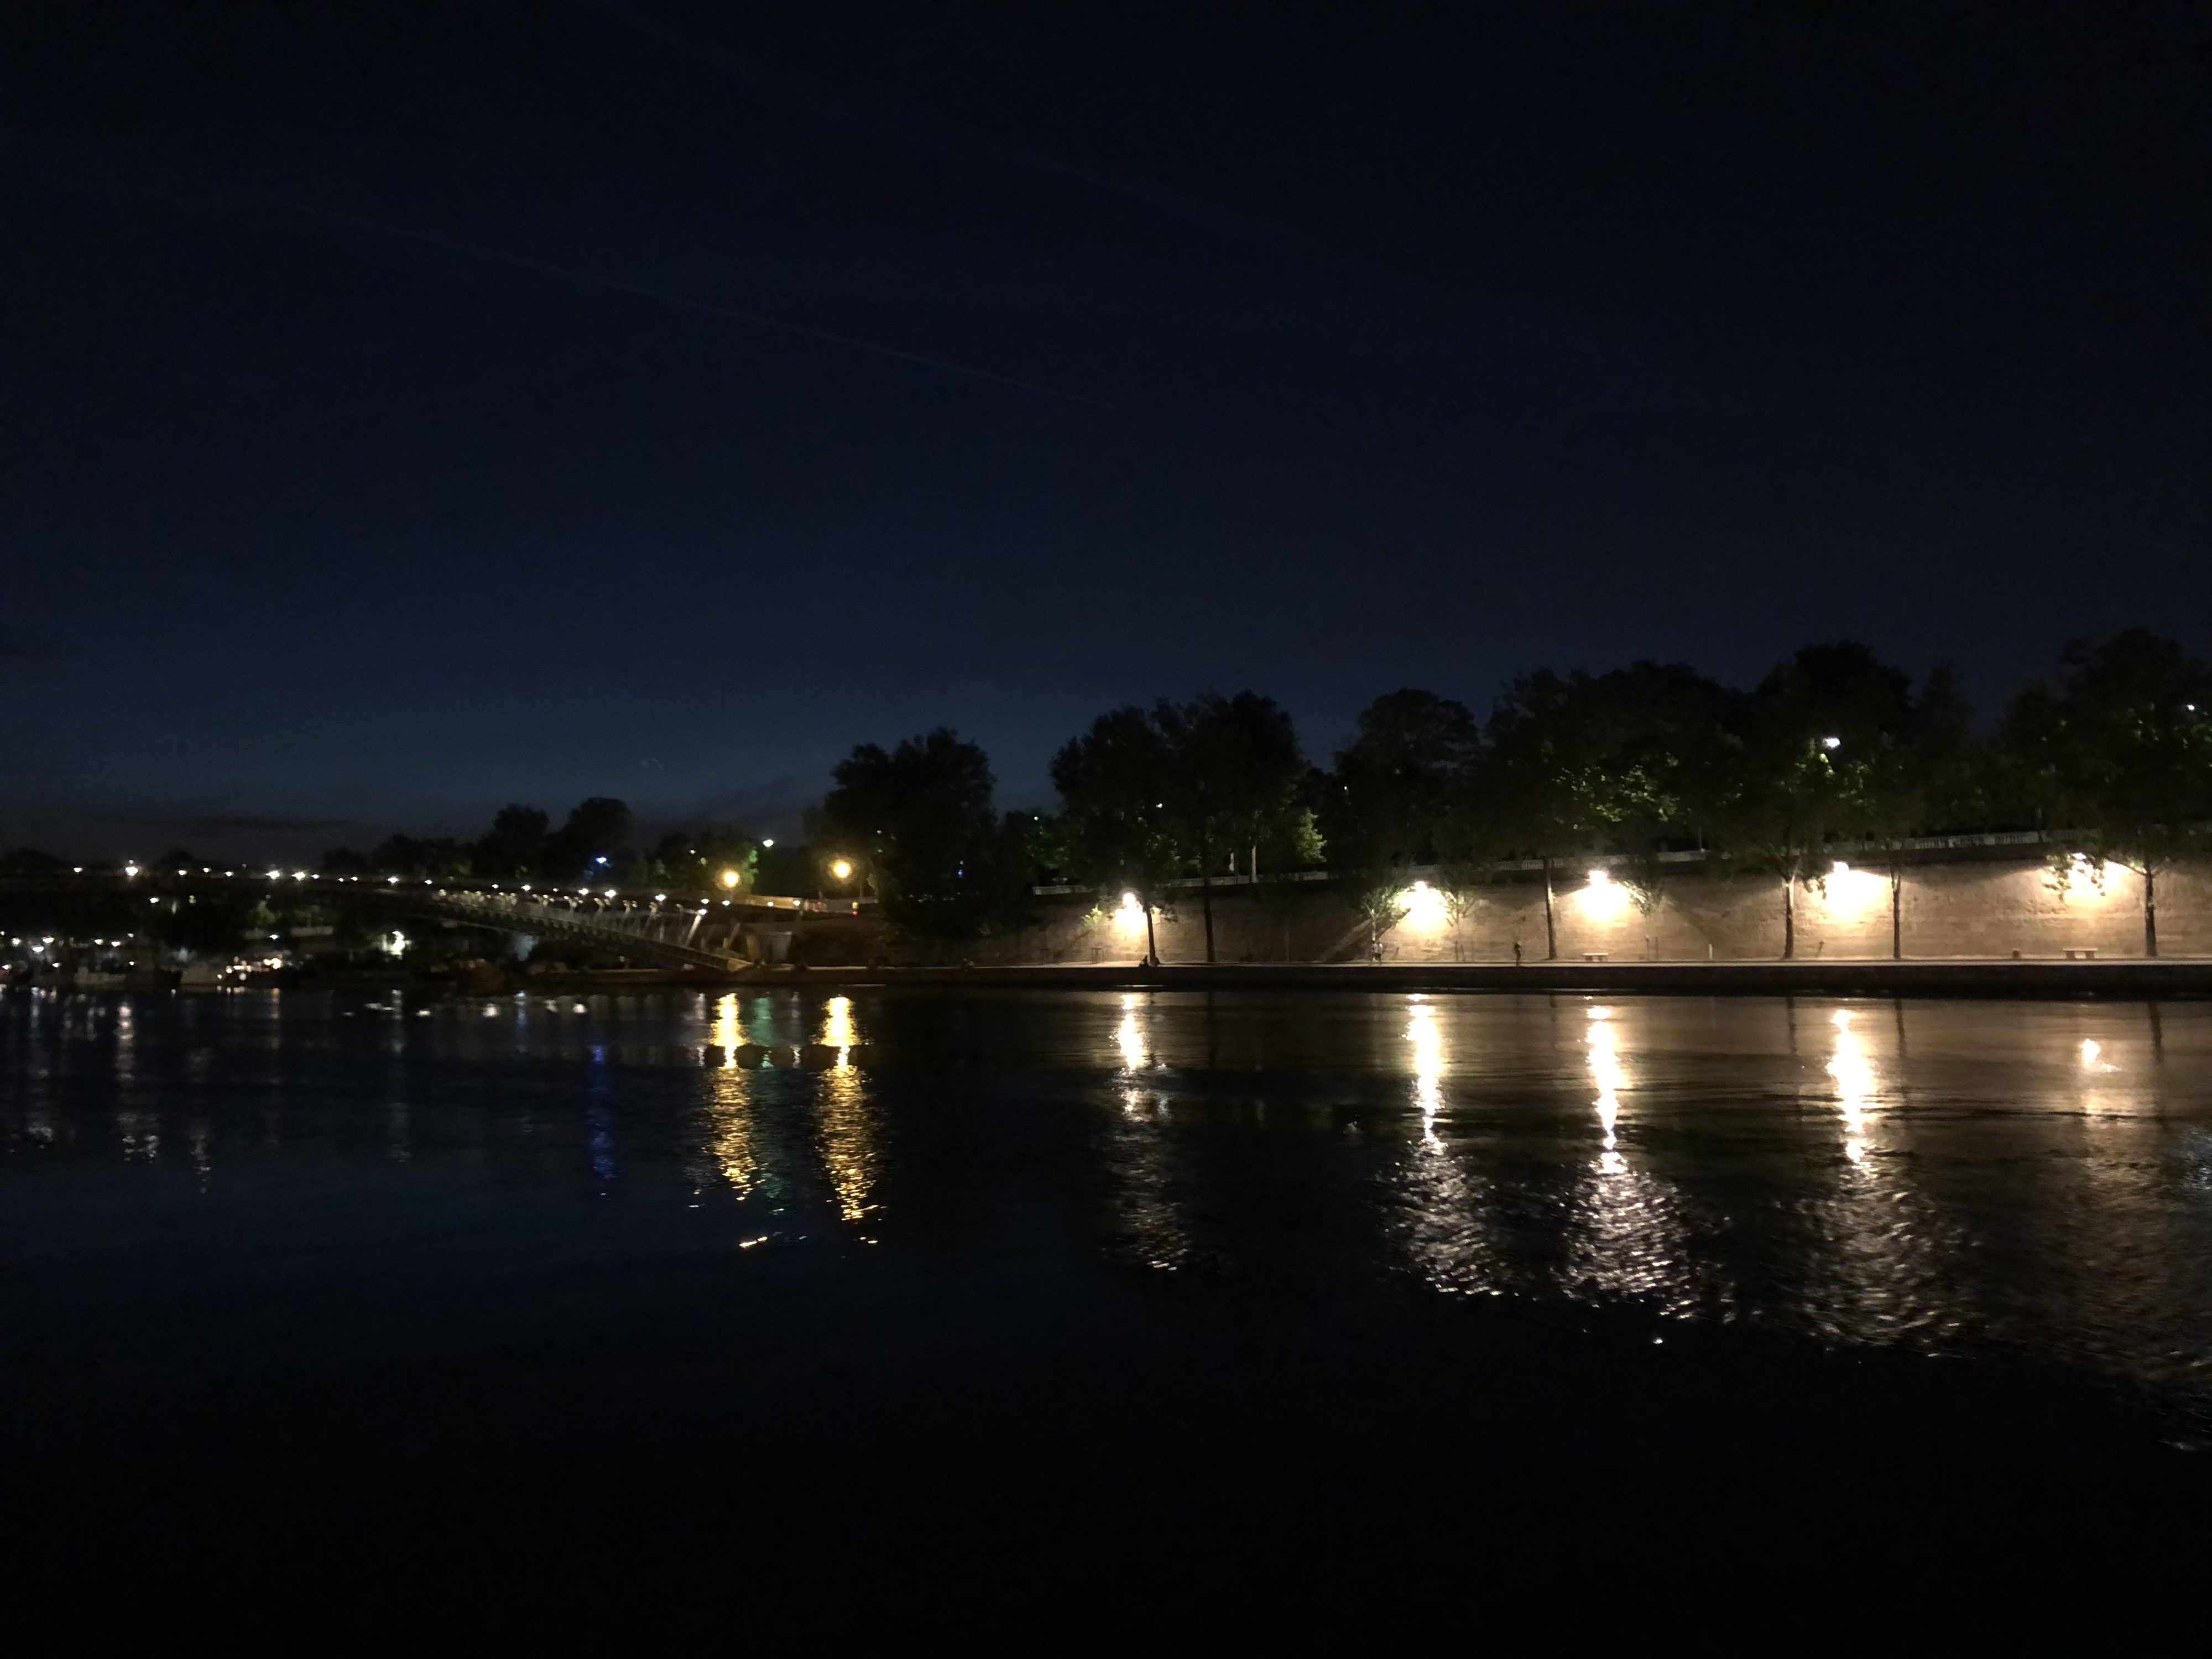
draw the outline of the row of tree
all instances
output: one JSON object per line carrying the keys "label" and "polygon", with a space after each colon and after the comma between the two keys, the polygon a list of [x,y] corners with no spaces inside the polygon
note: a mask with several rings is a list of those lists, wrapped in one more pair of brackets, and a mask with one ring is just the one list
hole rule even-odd
{"label": "row of tree", "polygon": [[1378,932],[1394,922],[1413,868],[1426,867],[1455,912],[1505,863],[1532,861],[1543,876],[1548,922],[1553,867],[1609,856],[1628,894],[1648,913],[1662,901],[1662,853],[1700,848],[1718,869],[1775,883],[1784,956],[1793,954],[1799,890],[1823,884],[1839,842],[1888,865],[1895,930],[1900,854],[1912,836],[2008,829],[2065,830],[2051,854],[2062,874],[2119,865],[2142,877],[2146,951],[2155,956],[2157,881],[2173,865],[2212,853],[2212,677],[2173,642],[2136,630],[2068,649],[2057,679],[2022,690],[1991,731],[1978,737],[1948,673],[1915,680],[1854,642],[1806,647],[1746,692],[1678,665],[1644,663],[1602,674],[1536,672],[1510,683],[1486,716],[1432,692],[1407,689],[1377,698],[1327,772],[1308,765],[1286,713],[1252,691],[1110,710],[1054,757],[1057,815],[997,814],[987,757],[949,731],[852,752],[811,825],[816,841],[858,862],[892,924],[918,937],[946,940],[1020,922],[1032,882],[1060,878],[1133,895],[1150,922],[1176,884],[1195,877],[1209,961],[1214,957],[1212,877],[1326,864]]}
{"label": "row of tree", "polygon": [[1124,707],[1103,714],[1054,757],[1056,812],[1001,812],[983,750],[942,727],[886,748],[862,744],[837,765],[802,847],[778,849],[732,830],[680,830],[635,851],[629,808],[605,798],[582,802],[556,830],[543,811],[511,805],[475,842],[391,838],[363,858],[340,849],[325,864],[331,871],[521,880],[653,882],[678,891],[867,892],[901,933],[940,945],[1015,928],[1032,919],[1035,886],[1060,880],[1133,896],[1147,921],[1194,877],[1211,961],[1216,877],[1326,867],[1378,933],[1394,922],[1413,868],[1425,868],[1456,915],[1502,864],[1534,862],[1550,905],[1553,869],[1609,857],[1620,884],[1647,913],[1662,901],[1662,853],[1701,848],[1714,869],[1774,882],[1784,955],[1793,954],[1799,891],[1821,884],[1839,842],[1890,866],[1894,928],[1899,852],[1913,836],[2013,829],[2064,830],[2051,855],[2095,872],[2117,864],[2142,877],[2147,951],[2156,954],[2156,884],[2170,866],[2212,850],[2212,677],[2175,643],[2138,630],[2066,651],[2055,679],[2029,685],[1978,735],[1946,672],[1914,678],[1849,641],[1802,648],[1746,692],[1680,665],[1644,662],[1601,674],[1536,672],[1506,685],[1486,715],[1425,690],[1401,690],[1376,699],[1327,770],[1310,764],[1286,712],[1250,690]]}
{"label": "row of tree", "polygon": [[364,855],[345,847],[331,850],[322,860],[325,874],[391,875],[433,879],[474,878],[554,884],[603,880],[625,884],[660,883],[678,890],[696,892],[753,886],[759,872],[763,844],[738,832],[709,826],[670,831],[646,850],[630,845],[635,823],[629,805],[619,799],[593,796],[575,805],[556,830],[547,811],[514,803],[498,811],[485,833],[473,841],[392,835]]}

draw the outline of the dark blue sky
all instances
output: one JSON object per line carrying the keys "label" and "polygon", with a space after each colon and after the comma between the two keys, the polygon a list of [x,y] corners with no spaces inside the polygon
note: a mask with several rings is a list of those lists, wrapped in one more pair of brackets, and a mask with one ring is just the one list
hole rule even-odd
{"label": "dark blue sky", "polygon": [[1516,672],[1670,657],[1742,682],[1804,641],[1852,635],[1917,671],[1950,659],[1985,706],[2050,664],[2065,638],[2141,622],[2212,648],[2212,387],[2206,276],[2212,265],[2212,16],[2202,6],[968,6],[731,8],[686,0],[408,5],[22,7],[0,22],[0,840],[88,853],[306,851],[389,830],[472,831],[501,802],[621,794],[650,823],[705,815],[787,829],[847,748],[948,722],[988,747],[1008,805],[1042,801],[1051,749],[1109,704],[1214,684],[1276,694],[1322,757],[1370,696],[1413,683],[1483,704]]}

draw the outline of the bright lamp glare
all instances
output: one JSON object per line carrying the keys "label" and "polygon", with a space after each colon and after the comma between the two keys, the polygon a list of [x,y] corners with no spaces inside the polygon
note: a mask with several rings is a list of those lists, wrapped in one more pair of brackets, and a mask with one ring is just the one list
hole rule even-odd
{"label": "bright lamp glare", "polygon": [[741,878],[739,872],[734,869],[725,869],[720,872],[719,879],[726,888],[733,889],[738,886]]}
{"label": "bright lamp glare", "polygon": [[1443,895],[1424,880],[1417,880],[1400,896],[1400,903],[1406,912],[1405,923],[1417,929],[1440,926],[1445,919]]}
{"label": "bright lamp glare", "polygon": [[834,860],[830,866],[830,872],[834,878],[841,882],[850,878],[854,867],[850,861],[842,858]]}

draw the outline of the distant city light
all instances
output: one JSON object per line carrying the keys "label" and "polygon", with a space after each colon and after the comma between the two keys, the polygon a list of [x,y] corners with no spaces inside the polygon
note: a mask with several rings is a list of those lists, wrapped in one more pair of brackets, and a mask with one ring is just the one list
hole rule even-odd
{"label": "distant city light", "polygon": [[1826,736],[1821,740],[1824,747],[1828,750],[1832,750],[1840,748],[1841,738],[1835,736]]}
{"label": "distant city light", "polygon": [[599,855],[595,858],[594,861],[596,865],[604,866],[609,862],[608,858],[605,855]]}
{"label": "distant city light", "polygon": [[124,867],[124,872],[127,878],[135,878],[139,872],[139,866],[127,863]]}

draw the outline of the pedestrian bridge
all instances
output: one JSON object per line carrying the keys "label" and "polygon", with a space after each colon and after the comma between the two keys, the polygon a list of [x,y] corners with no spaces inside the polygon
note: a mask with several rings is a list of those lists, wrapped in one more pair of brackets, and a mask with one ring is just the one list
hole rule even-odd
{"label": "pedestrian bridge", "polygon": [[208,867],[184,870],[127,866],[118,870],[70,869],[38,874],[0,876],[0,903],[16,896],[152,900],[210,894],[262,898],[274,908],[303,905],[369,909],[383,916],[478,927],[533,939],[563,940],[649,965],[730,971],[753,963],[780,961],[800,916],[855,914],[855,903],[741,893],[725,898],[703,898],[616,885],[559,886],[387,877],[329,876],[310,872]]}

